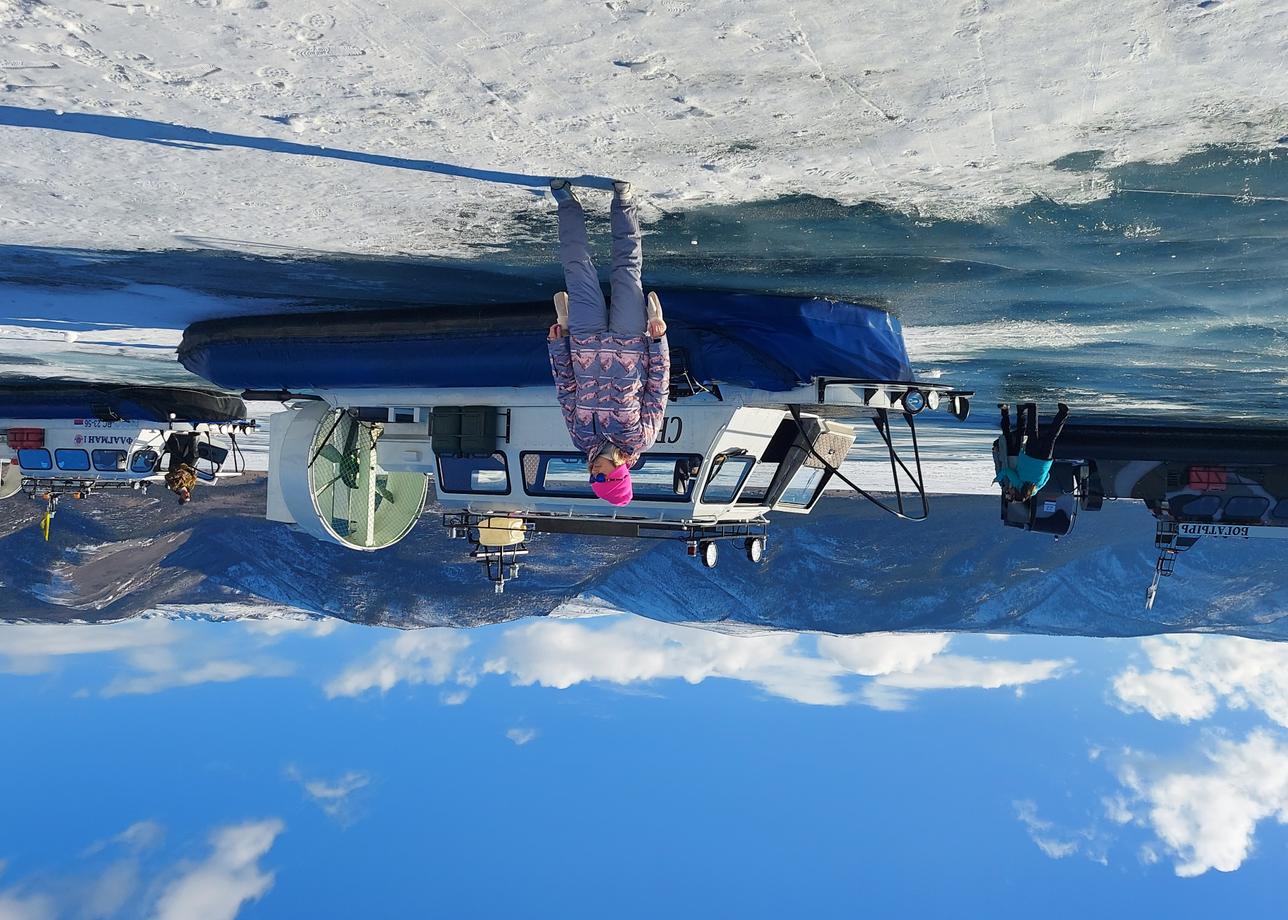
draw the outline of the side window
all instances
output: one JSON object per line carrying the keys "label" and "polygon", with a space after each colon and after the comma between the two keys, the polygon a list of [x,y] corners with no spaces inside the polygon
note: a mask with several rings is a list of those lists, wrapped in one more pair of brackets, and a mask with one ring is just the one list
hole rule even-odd
{"label": "side window", "polygon": [[1276,505],[1272,513],[1273,517],[1280,520],[1288,520],[1288,499],[1281,499]]}
{"label": "side window", "polygon": [[[695,454],[665,454],[647,451],[630,473],[635,500],[680,502],[689,501],[696,484],[696,475],[702,464],[702,456]],[[590,485],[586,458],[583,454],[572,452],[524,452],[521,456],[525,492],[530,495],[593,499],[594,495]]]}
{"label": "side window", "polygon": [[507,461],[504,453],[498,451],[489,455],[440,455],[438,459],[439,473],[437,487],[445,492],[460,493],[508,494],[510,490]]}
{"label": "side window", "polygon": [[1217,495],[1204,495],[1192,497],[1187,500],[1183,499],[1179,500],[1179,513],[1188,517],[1210,518],[1217,512],[1221,505],[1222,499]]}
{"label": "side window", "polygon": [[121,450],[93,450],[92,455],[93,468],[98,471],[109,472],[121,472],[125,470],[126,452]]}
{"label": "side window", "polygon": [[148,473],[153,471],[156,467],[159,457],[156,451],[149,449],[144,449],[134,453],[130,465],[131,471],[135,473]]}
{"label": "side window", "polygon": [[48,450],[41,448],[39,449],[23,449],[18,451],[19,464],[23,469],[36,471],[43,470],[50,470],[52,466],[51,458]]}
{"label": "side window", "polygon": [[1246,520],[1259,520],[1265,512],[1269,506],[1269,500],[1263,497],[1253,496],[1239,496],[1230,498],[1226,504],[1222,515],[1223,519]]}
{"label": "side window", "polygon": [[744,454],[723,454],[715,458],[710,476],[700,498],[704,503],[725,504],[733,501],[756,462],[756,458],[750,455]]}
{"label": "side window", "polygon": [[803,466],[794,475],[776,504],[803,508],[809,506],[817,496],[825,482],[827,470]]}
{"label": "side window", "polygon": [[88,471],[90,467],[90,458],[86,451],[81,449],[57,449],[55,453],[56,463],[59,469],[67,471]]}

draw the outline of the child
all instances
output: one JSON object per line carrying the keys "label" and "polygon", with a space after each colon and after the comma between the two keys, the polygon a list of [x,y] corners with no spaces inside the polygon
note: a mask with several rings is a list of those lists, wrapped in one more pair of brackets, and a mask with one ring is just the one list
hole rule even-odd
{"label": "child", "polygon": [[611,307],[606,303],[588,247],[584,213],[567,180],[554,179],[550,185],[558,206],[560,256],[568,292],[555,295],[556,323],[549,328],[548,347],[558,398],[573,444],[586,455],[591,487],[597,497],[615,506],[625,506],[633,497],[629,468],[653,444],[664,416],[669,391],[670,361],[665,324],[656,294],[644,295],[641,282],[642,252],[639,222],[628,182],[616,182],[610,214],[612,234]]}

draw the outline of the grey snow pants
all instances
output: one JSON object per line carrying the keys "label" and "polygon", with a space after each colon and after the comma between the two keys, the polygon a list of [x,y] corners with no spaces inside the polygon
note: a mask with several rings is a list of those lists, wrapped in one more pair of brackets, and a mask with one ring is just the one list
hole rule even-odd
{"label": "grey snow pants", "polygon": [[612,261],[610,279],[611,311],[605,301],[598,275],[591,258],[586,231],[584,210],[576,200],[562,202],[558,208],[559,251],[569,298],[569,333],[580,338],[611,332],[616,335],[633,336],[645,334],[647,326],[645,300],[641,279],[642,263],[642,246],[639,222],[634,201],[623,202],[614,195],[611,207]]}

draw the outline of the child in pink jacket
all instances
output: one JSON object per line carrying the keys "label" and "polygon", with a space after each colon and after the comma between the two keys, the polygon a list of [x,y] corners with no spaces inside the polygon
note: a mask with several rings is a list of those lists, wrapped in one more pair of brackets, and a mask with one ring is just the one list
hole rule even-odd
{"label": "child in pink jacket", "polygon": [[555,296],[558,321],[550,328],[548,345],[557,394],[573,444],[586,455],[592,489],[598,497],[616,506],[627,505],[633,496],[629,469],[654,442],[665,413],[669,391],[670,361],[665,325],[655,293],[645,298],[641,283],[642,251],[639,222],[628,182],[615,183],[610,215],[612,231],[611,309],[606,302],[589,252],[584,213],[567,180],[555,179],[550,184],[558,206],[560,256],[568,292]]}

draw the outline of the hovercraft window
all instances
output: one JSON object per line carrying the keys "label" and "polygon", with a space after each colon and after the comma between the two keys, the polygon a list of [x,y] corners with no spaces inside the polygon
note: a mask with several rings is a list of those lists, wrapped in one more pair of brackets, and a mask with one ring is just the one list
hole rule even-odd
{"label": "hovercraft window", "polygon": [[[631,471],[632,489],[635,500],[682,502],[690,501],[696,480],[695,471],[700,469],[703,457],[696,454],[659,454],[651,451],[642,455],[638,464]],[[575,452],[525,452],[520,456],[524,472],[524,488],[528,495],[592,499],[595,493],[591,490],[586,455]]]}
{"label": "hovercraft window", "polygon": [[701,497],[702,502],[710,504],[727,504],[734,501],[756,462],[755,457],[745,453],[732,453],[723,453],[714,459],[711,472]]}
{"label": "hovercraft window", "polygon": [[149,449],[145,449],[135,452],[132,458],[130,466],[131,471],[135,473],[150,473],[155,471],[159,462],[159,456],[156,451]]}
{"label": "hovercraft window", "polygon": [[58,468],[65,471],[88,471],[90,467],[90,459],[86,451],[81,449],[58,449],[55,453],[55,457]]}
{"label": "hovercraft window", "polygon": [[94,470],[105,472],[124,472],[126,467],[126,452],[122,450],[93,450],[92,455]]}
{"label": "hovercraft window", "polygon": [[1269,500],[1263,497],[1253,496],[1238,496],[1230,498],[1227,502],[1222,515],[1222,520],[1260,520],[1269,506]]}
{"label": "hovercraft window", "polygon": [[510,487],[507,462],[504,452],[497,451],[489,455],[444,454],[438,456],[438,489],[444,492],[455,493],[510,494]]}
{"label": "hovercraft window", "polygon": [[19,465],[26,470],[48,470],[52,468],[51,458],[48,449],[23,449],[18,451]]}
{"label": "hovercraft window", "polygon": [[1221,497],[1216,495],[1205,495],[1188,498],[1177,499],[1177,513],[1187,518],[1205,518],[1210,519],[1220,508],[1222,501]]}
{"label": "hovercraft window", "polygon": [[828,478],[824,469],[802,466],[793,476],[775,505],[808,509],[816,501],[825,485]]}

